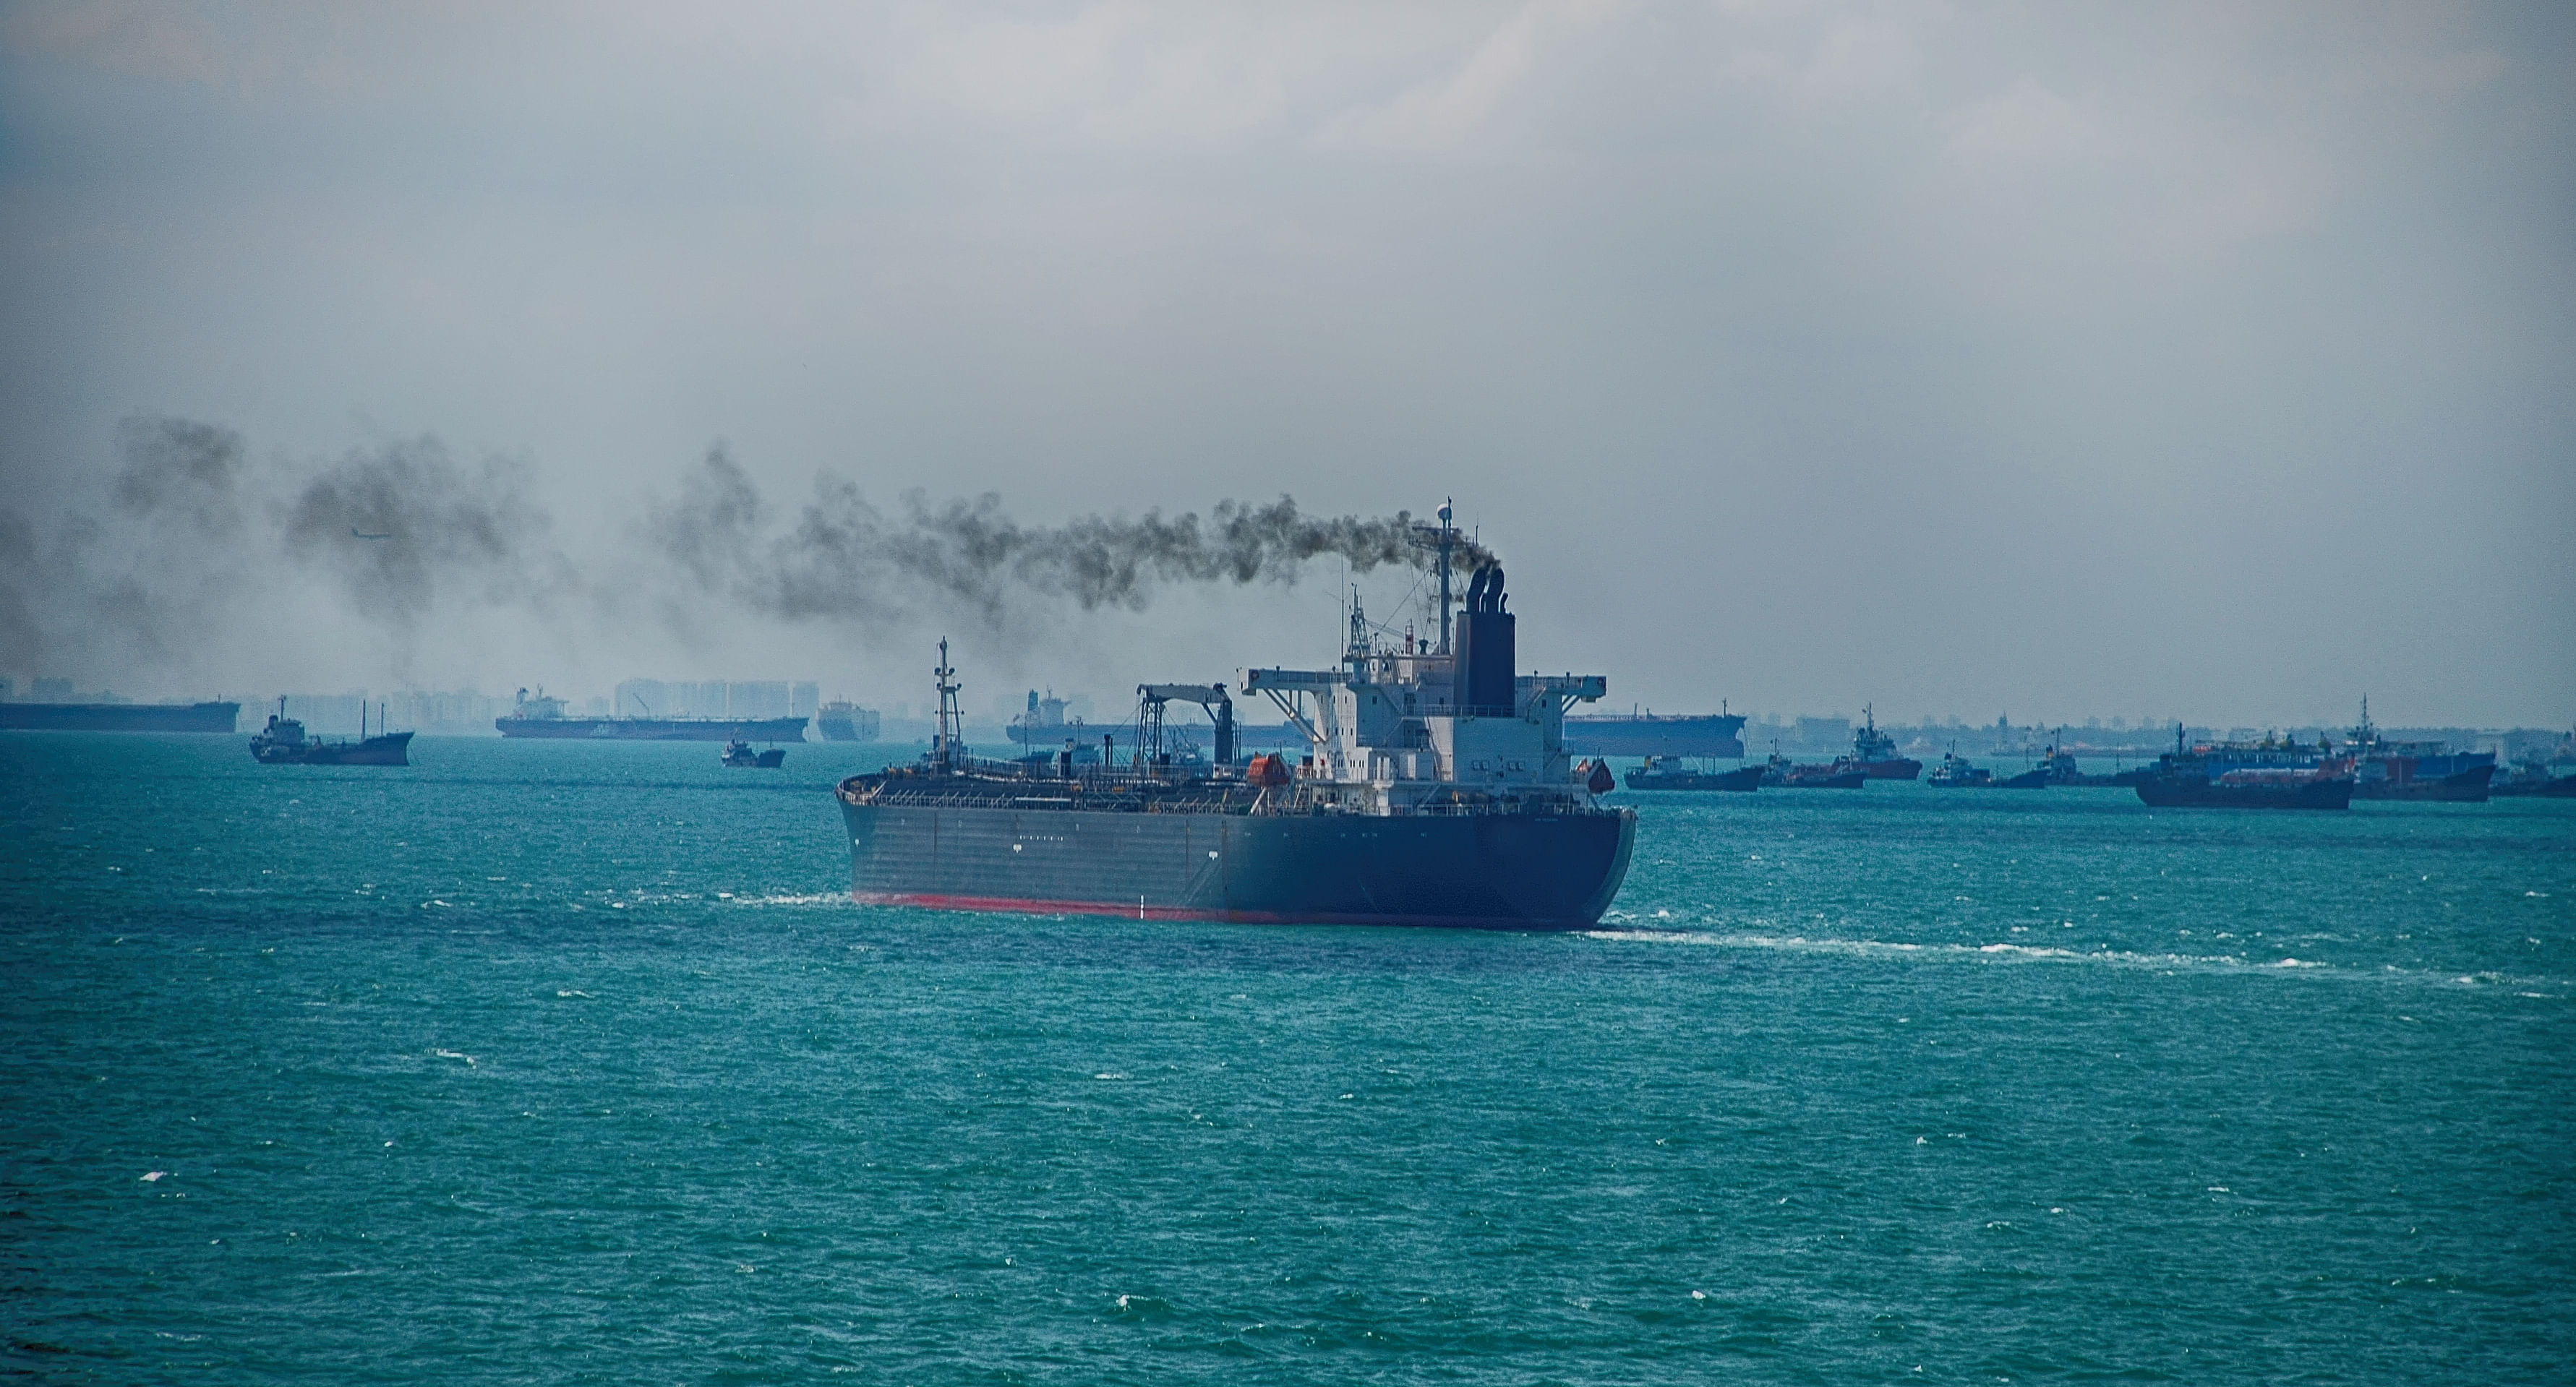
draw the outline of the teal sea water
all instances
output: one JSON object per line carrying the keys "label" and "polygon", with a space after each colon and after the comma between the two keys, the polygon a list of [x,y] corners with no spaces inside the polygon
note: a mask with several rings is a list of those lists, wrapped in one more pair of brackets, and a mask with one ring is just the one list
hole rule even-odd
{"label": "teal sea water", "polygon": [[1601,933],[1547,937],[937,914],[854,906],[830,785],[860,749],[796,747],[784,772],[724,771],[713,747],[418,741],[410,770],[255,767],[239,739],[0,735],[0,1368],[60,1382],[1753,1383],[2141,1381],[2566,1383],[2576,1348],[2576,804],[2365,805],[2341,815],[2149,812],[2124,790],[1950,793],[1920,787],[1643,798],[1635,870]]}

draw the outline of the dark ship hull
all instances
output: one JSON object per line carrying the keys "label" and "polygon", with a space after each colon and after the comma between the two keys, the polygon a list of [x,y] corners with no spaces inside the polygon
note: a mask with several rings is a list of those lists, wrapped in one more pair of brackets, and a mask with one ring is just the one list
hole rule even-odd
{"label": "dark ship hull", "polygon": [[1842,765],[1784,765],[1776,763],[1763,768],[1762,784],[1778,788],[1863,789],[1868,777],[1863,769]]}
{"label": "dark ship hull", "polygon": [[826,741],[855,742],[862,740],[853,722],[845,716],[841,717],[822,716],[816,720],[816,726]]}
{"label": "dark ship hull", "polygon": [[1748,792],[1759,789],[1768,768],[1758,764],[1723,772],[1655,771],[1634,768],[1625,775],[1625,785],[1632,790]]}
{"label": "dark ship hull", "polygon": [[806,718],[741,719],[555,718],[504,717],[496,719],[495,726],[503,737],[602,740],[685,740],[725,742],[738,739],[766,742],[803,742]]}
{"label": "dark ship hull", "polygon": [[2368,778],[2357,782],[2354,798],[2373,800],[2390,800],[2483,803],[2489,799],[2495,767],[2491,764],[2483,764],[2445,776],[2423,779]]}
{"label": "dark ship hull", "polygon": [[1742,714],[1567,718],[1564,725],[1565,749],[1580,756],[1685,756],[1738,758],[1745,754],[1739,735],[1746,719]]}
{"label": "dark ship hull", "polygon": [[1923,766],[1919,760],[1908,758],[1894,758],[1857,763],[1858,767],[1868,779],[1914,781],[1922,774]]}
{"label": "dark ship hull", "polygon": [[2190,777],[2148,774],[2136,782],[2138,798],[2153,807],[2196,807],[2341,810],[2347,808],[2356,784],[2351,776],[2322,777],[2298,782],[2231,784]]}
{"label": "dark ship hull", "polygon": [[233,734],[236,730],[240,705],[236,702],[209,702],[187,705],[78,704],[0,702],[0,729]]}
{"label": "dark ship hull", "polygon": [[1626,811],[1555,815],[1472,814],[1387,816],[1128,811],[857,803],[846,785],[840,798],[852,844],[854,898],[863,903],[990,911],[1120,915],[1143,919],[1426,926],[1539,931],[1583,930],[1595,926],[1623,882],[1633,847],[1635,816]]}
{"label": "dark ship hull", "polygon": [[2503,797],[2576,798],[2576,774],[2557,778],[2526,781],[2519,780],[2491,786],[2490,795]]}
{"label": "dark ship hull", "polygon": [[263,764],[408,766],[407,747],[415,733],[407,731],[402,733],[382,734],[352,743],[282,743],[254,741],[254,757]]}

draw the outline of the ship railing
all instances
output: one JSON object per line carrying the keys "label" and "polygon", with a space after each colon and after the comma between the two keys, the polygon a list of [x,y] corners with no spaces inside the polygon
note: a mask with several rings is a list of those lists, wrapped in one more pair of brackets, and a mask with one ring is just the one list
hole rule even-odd
{"label": "ship railing", "polygon": [[952,780],[924,780],[916,783],[888,782],[854,797],[860,802],[891,807],[966,808],[1054,812],[1072,810],[1091,812],[1154,814],[1245,814],[1250,812],[1253,797],[1238,787],[1221,794],[1132,795],[1116,793],[1059,795],[1023,794],[1000,788],[965,788]]}
{"label": "ship railing", "polygon": [[[1052,761],[1034,764],[1022,760],[959,756],[952,758],[946,777],[971,777],[1050,786],[1076,786],[1240,784],[1240,767],[1214,767],[1202,762],[1138,765],[1127,761],[1103,767],[1097,763],[1075,765],[1069,778],[1058,774]],[[944,774],[926,767],[892,767],[889,772]]]}

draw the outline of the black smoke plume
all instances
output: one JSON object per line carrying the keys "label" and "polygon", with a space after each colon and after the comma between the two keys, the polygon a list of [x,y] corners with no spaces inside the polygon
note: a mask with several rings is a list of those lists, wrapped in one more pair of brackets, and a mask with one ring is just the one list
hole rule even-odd
{"label": "black smoke plume", "polygon": [[[641,497],[643,543],[607,556],[586,574],[555,544],[552,518],[535,502],[528,468],[505,458],[460,461],[434,436],[394,441],[322,461],[257,460],[237,432],[194,420],[143,415],[123,422],[116,435],[117,466],[91,501],[44,511],[0,506],[0,671],[145,677],[205,690],[221,679],[253,679],[296,648],[385,658],[406,679],[430,623],[465,618],[478,633],[487,614],[528,613],[569,643],[650,612],[686,640],[738,616],[886,632],[917,621],[968,617],[999,627],[1019,611],[1144,609],[1162,589],[1185,584],[1294,583],[1308,560],[1338,557],[1356,571],[1431,563],[1424,527],[1404,512],[1382,517],[1307,515],[1287,496],[1265,503],[1221,502],[1203,514],[1081,517],[1053,525],[1015,521],[995,494],[939,502],[912,491],[882,510],[848,479],[825,476],[803,505],[778,509],[721,447],[688,473],[675,497]],[[1463,571],[1491,560],[1491,553],[1461,537],[1451,559]],[[363,633],[331,621],[333,606],[365,620]]]}
{"label": "black smoke plume", "polygon": [[549,519],[525,494],[523,469],[501,459],[463,466],[434,437],[395,442],[320,464],[255,463],[239,433],[179,417],[139,416],[122,421],[115,436],[117,465],[95,506],[68,505],[39,526],[22,513],[0,513],[0,666],[29,671],[67,663],[84,675],[153,673],[201,684],[211,669],[238,664],[240,649],[268,647],[263,630],[308,609],[317,576],[328,580],[323,592],[364,618],[398,668],[407,667],[418,622],[441,605],[545,606],[572,582],[568,562],[547,543]]}
{"label": "black smoke plume", "polygon": [[[934,503],[918,490],[903,495],[895,515],[880,511],[847,479],[823,478],[814,497],[781,526],[748,474],[719,446],[685,480],[677,503],[655,508],[649,526],[656,541],[698,580],[756,611],[788,620],[884,621],[920,611],[960,606],[996,625],[1012,603],[1069,599],[1086,611],[1110,606],[1142,610],[1162,586],[1197,583],[1294,582],[1309,560],[1337,556],[1357,571],[1431,562],[1424,531],[1406,511],[1390,517],[1308,516],[1287,495],[1267,503],[1218,502],[1207,515],[1086,516],[1055,525],[1023,525],[1007,515],[997,494]],[[1464,572],[1492,559],[1490,552],[1461,535],[1452,550],[1452,565]]]}
{"label": "black smoke plume", "polygon": [[338,575],[355,610],[369,618],[409,626],[449,596],[485,605],[542,604],[571,582],[569,564],[547,545],[550,518],[525,495],[523,469],[500,458],[488,458],[475,468],[460,466],[436,438],[424,437],[351,454],[293,485],[280,504],[280,529],[287,554]]}

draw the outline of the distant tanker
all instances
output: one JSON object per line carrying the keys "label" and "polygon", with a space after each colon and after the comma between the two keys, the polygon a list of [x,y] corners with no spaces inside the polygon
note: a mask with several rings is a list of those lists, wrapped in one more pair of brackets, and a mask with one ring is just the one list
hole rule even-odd
{"label": "distant tanker", "polygon": [[497,718],[494,724],[503,737],[608,740],[694,740],[727,742],[738,739],[765,742],[803,742],[807,719],[799,717],[762,719],[702,718],[596,718],[563,716],[564,700],[519,690],[512,715]]}
{"label": "distant tanker", "polygon": [[163,704],[95,704],[0,702],[0,729],[234,734],[241,706],[236,702],[206,702],[189,705]]}

